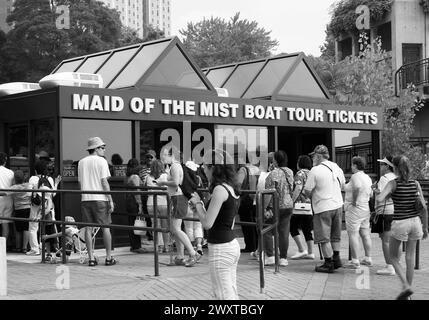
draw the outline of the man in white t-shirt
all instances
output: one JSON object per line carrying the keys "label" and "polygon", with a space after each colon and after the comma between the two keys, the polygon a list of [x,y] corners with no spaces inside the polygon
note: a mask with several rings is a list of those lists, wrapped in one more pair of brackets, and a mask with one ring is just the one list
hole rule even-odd
{"label": "man in white t-shirt", "polygon": [[[106,159],[103,157],[105,152],[105,143],[98,137],[93,137],[88,139],[88,149],[89,155],[79,161],[78,168],[78,178],[81,190],[90,191],[110,191],[110,187],[108,181],[110,174],[109,167]],[[110,194],[81,194],[81,201],[82,221],[85,222],[101,224],[111,224],[111,214],[114,209],[114,203]],[[106,250],[106,254],[105,265],[113,265],[117,262],[111,254],[111,234],[109,228],[102,228],[103,234],[103,239]],[[96,266],[98,263],[93,254],[92,227],[86,227],[85,235],[85,239],[87,246],[89,261],[89,266]]]}
{"label": "man in white t-shirt", "polygon": [[315,271],[318,272],[332,273],[336,269],[342,266],[341,260],[339,255],[341,236],[342,212],[343,200],[341,192],[345,184],[345,179],[343,171],[336,163],[329,161],[329,152],[327,147],[323,145],[318,145],[310,155],[313,160],[313,167],[310,171],[304,189],[305,194],[311,198],[314,216],[313,222],[314,226],[314,241],[321,244],[323,254],[326,262],[320,266],[316,266]]}
{"label": "man in white t-shirt", "polygon": [[[1,217],[10,218],[12,214],[13,210],[13,201],[11,195],[0,196],[0,223],[2,226],[2,236],[7,240],[9,233],[9,224],[13,221],[5,220],[1,220]],[[10,189],[13,184],[14,180],[14,172],[11,170],[5,167],[7,160],[7,154],[3,152],[0,152],[0,189]]]}

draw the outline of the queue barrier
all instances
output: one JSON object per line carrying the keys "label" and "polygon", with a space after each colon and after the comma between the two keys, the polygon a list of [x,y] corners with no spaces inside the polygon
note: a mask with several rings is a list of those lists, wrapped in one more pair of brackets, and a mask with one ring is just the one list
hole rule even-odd
{"label": "queue barrier", "polygon": [[[10,217],[11,218],[2,217],[0,220],[36,222],[41,223],[40,234],[45,236],[45,229],[46,223],[61,225],[61,239],[62,261],[63,265],[67,263],[66,254],[66,248],[65,243],[66,239],[65,228],[66,225],[75,225],[79,227],[95,227],[115,229],[133,230],[152,231],[156,233],[161,232],[169,232],[170,226],[170,215],[167,216],[168,224],[168,228],[159,228],[157,221],[157,196],[167,196],[167,209],[169,213],[171,209],[171,198],[166,189],[158,187],[159,190],[155,191],[134,191],[130,190],[120,191],[96,191],[74,190],[68,190],[58,189],[53,191],[44,189],[0,189],[0,193],[8,192],[8,194],[17,192],[22,193],[29,192],[27,193],[34,192],[41,193],[42,202],[41,209],[43,214],[45,211],[45,203],[46,193],[57,193],[61,194],[65,193],[78,194],[108,194],[112,195],[117,194],[124,194],[129,193],[137,195],[154,195],[154,201],[154,225],[151,227],[140,227],[111,224],[101,224],[85,222],[68,222],[64,220],[65,216],[64,212],[61,212],[61,219],[53,221],[45,219],[45,214],[39,219],[24,218]],[[159,257],[157,236],[154,236],[154,266],[155,276],[159,276]],[[44,264],[45,260],[45,240],[42,236],[42,252],[41,257]],[[142,187],[137,189],[144,189]]]}
{"label": "queue barrier", "polygon": [[[72,224],[80,227],[94,227],[118,229],[152,231],[154,232],[154,266],[155,276],[159,276],[158,232],[170,232],[171,217],[157,217],[157,196],[167,196],[167,211],[171,212],[171,196],[165,191],[166,187],[128,186],[115,186],[115,188],[122,189],[128,189],[123,191],[96,191],[74,190],[67,190],[59,189],[54,191],[43,189],[0,189],[0,193],[6,192],[10,193],[15,192],[40,192],[42,196],[42,212],[45,212],[45,201],[46,193],[98,194],[128,194],[154,196],[154,215],[145,214],[140,215],[153,218],[153,227],[140,227],[111,224],[107,224],[109,225],[84,222],[68,222],[64,220],[65,216],[65,212],[61,212],[61,219],[55,221],[44,219],[16,218],[18,217],[2,218],[2,220],[37,222],[41,224],[41,235],[45,235],[45,229],[46,223],[61,225],[61,239],[62,261],[63,265],[67,263],[65,241],[65,226]],[[260,290],[262,294],[265,287],[264,266],[264,235],[274,229],[274,245],[275,267],[275,273],[279,272],[278,239],[278,224],[279,196],[275,189],[258,191],[254,190],[243,190],[241,194],[255,194],[256,200],[256,222],[249,222],[239,221],[235,224],[240,225],[256,226],[259,238],[258,245],[260,280]],[[264,223],[265,195],[270,195],[274,197],[273,206],[273,224]],[[168,227],[164,229],[158,227],[158,218],[168,220]],[[45,240],[42,236],[42,263],[45,263]],[[199,219],[186,217],[181,220],[195,221],[199,221]],[[170,263],[172,266],[173,253],[171,249],[170,254]],[[198,189],[198,191],[204,192],[208,192],[208,189]],[[118,214],[118,212],[114,212],[111,214]]]}

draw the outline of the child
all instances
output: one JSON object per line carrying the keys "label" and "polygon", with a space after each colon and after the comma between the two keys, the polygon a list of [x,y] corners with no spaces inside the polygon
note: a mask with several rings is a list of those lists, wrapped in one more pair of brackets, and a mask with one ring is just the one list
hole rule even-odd
{"label": "child", "polygon": [[[65,229],[66,241],[65,239],[66,244],[69,243],[73,243],[73,236],[77,235],[79,233],[79,229],[74,225],[65,225]],[[42,236],[42,239],[47,240],[57,239],[58,238],[62,236],[62,232],[57,232],[55,233],[49,234]],[[75,222],[74,218],[70,216],[67,216],[64,218],[66,222]],[[66,254],[69,255],[71,254],[71,249],[67,247],[66,248]],[[53,258],[51,256],[48,260],[48,255],[47,258],[46,256],[48,262],[49,261]],[[59,257],[62,255],[58,252],[57,257]]]}

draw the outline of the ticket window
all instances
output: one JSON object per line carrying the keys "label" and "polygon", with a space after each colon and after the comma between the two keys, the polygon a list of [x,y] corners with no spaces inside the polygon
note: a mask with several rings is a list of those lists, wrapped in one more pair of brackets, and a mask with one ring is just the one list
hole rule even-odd
{"label": "ticket window", "polygon": [[371,131],[342,130],[334,130],[335,151],[336,157],[336,163],[341,167],[345,174],[351,174],[351,159],[355,156],[359,156],[363,157],[366,163],[365,169],[365,173],[372,174],[376,172],[373,156],[373,148]]}
{"label": "ticket window", "polygon": [[[110,165],[112,161],[112,155],[116,154],[120,156],[124,167],[132,157],[132,125],[131,121],[96,120],[80,119],[62,119],[62,156],[63,172],[66,177],[77,177],[76,169],[79,160],[90,154],[86,150],[89,137],[100,137],[106,144],[106,148],[105,157]],[[117,170],[122,176],[125,170]],[[117,172],[112,169],[111,172]]]}
{"label": "ticket window", "polygon": [[29,136],[29,131],[27,123],[22,125],[9,125],[7,129],[7,138],[9,162],[9,168],[14,171],[18,170],[22,170],[27,178],[30,176],[30,169]]}

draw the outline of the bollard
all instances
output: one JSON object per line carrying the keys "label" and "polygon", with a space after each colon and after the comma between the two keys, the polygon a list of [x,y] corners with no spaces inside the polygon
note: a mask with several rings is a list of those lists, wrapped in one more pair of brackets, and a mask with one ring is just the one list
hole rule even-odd
{"label": "bollard", "polygon": [[0,296],[6,296],[7,294],[7,268],[6,249],[6,238],[2,237],[0,237]]}

